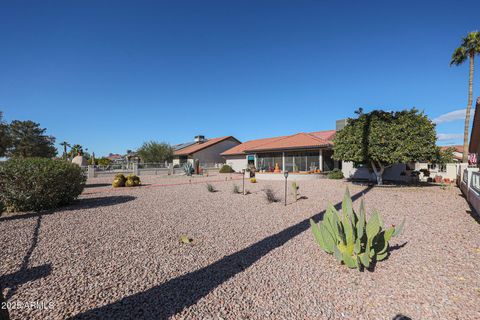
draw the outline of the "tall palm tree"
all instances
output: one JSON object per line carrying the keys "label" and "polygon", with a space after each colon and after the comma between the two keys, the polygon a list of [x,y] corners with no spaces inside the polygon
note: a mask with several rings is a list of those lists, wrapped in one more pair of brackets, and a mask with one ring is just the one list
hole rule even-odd
{"label": "tall palm tree", "polygon": [[474,56],[480,54],[480,31],[473,31],[475,32],[470,32],[467,36],[463,38],[462,43],[454,52],[451,60],[450,65],[455,65],[457,66],[463,64],[469,58],[470,69],[469,74],[469,81],[468,100],[466,112],[464,132],[464,147],[462,161],[464,163],[468,162],[468,141],[470,118],[470,113],[472,105],[473,95],[473,87],[474,65]]}
{"label": "tall palm tree", "polygon": [[70,144],[68,142],[64,141],[63,142],[59,144],[62,146],[63,146],[64,150],[63,155],[65,158],[66,160],[67,156],[67,147],[70,147]]}

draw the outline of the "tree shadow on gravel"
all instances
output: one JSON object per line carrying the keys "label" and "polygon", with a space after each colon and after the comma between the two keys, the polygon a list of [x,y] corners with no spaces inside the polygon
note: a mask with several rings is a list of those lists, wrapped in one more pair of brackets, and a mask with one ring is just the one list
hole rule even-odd
{"label": "tree shadow on gravel", "polygon": [[[309,218],[298,223],[277,233],[263,239],[240,251],[224,257],[216,262],[205,267],[178,277],[143,292],[137,293],[107,305],[86,311],[73,317],[72,319],[166,319],[178,313],[184,309],[194,304],[224,282],[248,268],[264,256],[310,228]],[[359,198],[372,188],[367,188],[351,197],[353,201]],[[325,210],[311,217],[317,222],[323,218]],[[335,205],[338,209],[341,205],[341,201]]]}
{"label": "tree shadow on gravel", "polygon": [[86,184],[85,187],[86,188],[104,187],[109,186],[113,186],[109,183],[95,183],[91,184]]}
{"label": "tree shadow on gravel", "polygon": [[51,264],[46,264],[41,266],[30,268],[28,267],[30,259],[36,246],[37,246],[40,227],[41,225],[42,216],[40,214],[37,219],[32,238],[30,246],[22,261],[20,268],[17,272],[8,275],[4,275],[0,277],[0,284],[4,287],[11,288],[8,292],[5,297],[6,300],[10,299],[14,294],[19,286],[22,284],[42,278],[47,276],[51,273],[52,269]]}
{"label": "tree shadow on gravel", "polygon": [[136,199],[136,197],[128,195],[122,195],[120,196],[110,196],[104,197],[86,198],[74,200],[70,205],[56,209],[52,210],[48,210],[36,212],[26,213],[18,213],[10,215],[0,217],[0,221],[7,221],[12,220],[25,219],[58,213],[58,212],[63,211],[79,210],[84,209],[88,209],[100,207],[104,207],[114,205],[125,203]]}

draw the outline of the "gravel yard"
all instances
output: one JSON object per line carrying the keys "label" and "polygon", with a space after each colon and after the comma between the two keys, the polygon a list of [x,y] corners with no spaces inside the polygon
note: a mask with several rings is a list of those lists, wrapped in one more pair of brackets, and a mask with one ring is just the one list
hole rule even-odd
{"label": "gravel yard", "polygon": [[[294,203],[290,194],[287,207],[283,206],[283,182],[263,181],[253,184],[246,180],[246,188],[252,193],[246,196],[232,193],[233,184],[242,185],[237,175],[219,175],[206,178],[166,178],[158,176],[141,176],[144,187],[112,190],[106,178],[91,179],[80,200],[69,207],[52,212],[0,216],[0,283],[10,304],[29,302],[45,303],[49,309],[19,307],[10,311],[12,319],[128,319],[294,319],[391,319],[400,314],[415,319],[480,319],[480,225],[469,212],[469,206],[456,187],[443,190],[439,186],[370,188],[341,181],[323,180],[299,182],[300,195],[307,197]],[[338,264],[332,256],[323,252],[315,242],[309,229],[308,218],[314,216],[319,220],[329,201],[335,204],[341,201],[346,185],[355,199],[354,206],[358,208],[360,195],[364,193],[368,214],[374,208],[379,210],[386,224],[397,224],[406,216],[406,226],[402,235],[392,240],[393,249],[390,258],[377,264],[374,272],[351,270]],[[260,190],[270,185],[282,200],[269,205]],[[180,244],[179,237],[184,234],[194,239],[191,244]],[[219,191],[211,193],[206,190],[207,179]]]}

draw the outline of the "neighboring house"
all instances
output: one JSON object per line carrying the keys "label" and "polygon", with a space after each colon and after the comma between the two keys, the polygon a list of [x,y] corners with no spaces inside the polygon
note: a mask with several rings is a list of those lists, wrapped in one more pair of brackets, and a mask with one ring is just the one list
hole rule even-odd
{"label": "neighboring house", "polygon": [[473,122],[469,145],[470,161],[472,163],[479,165],[480,163],[478,160],[478,156],[480,155],[480,97],[478,97],[476,103],[476,107],[475,109]]}
{"label": "neighboring house", "polygon": [[122,155],[118,154],[114,154],[110,153],[106,158],[110,160],[111,161],[115,164],[119,163],[123,163],[124,161],[124,157]]}
{"label": "neighboring house", "polygon": [[280,173],[286,171],[293,173],[311,173],[321,171],[329,171],[342,165],[332,159],[333,149],[332,151],[333,144],[332,140],[336,131],[332,130],[306,133],[299,133],[291,135],[260,139],[248,141],[224,152],[222,154],[226,161],[234,170],[238,172],[251,166],[255,166],[256,170],[262,173]]}
{"label": "neighboring house", "polygon": [[193,164],[197,159],[200,165],[220,163],[225,163],[221,153],[242,143],[232,136],[228,136],[216,138],[208,139],[201,135],[195,137],[194,143],[186,143],[174,146],[175,151],[174,152],[173,165],[182,165],[187,161]]}
{"label": "neighboring house", "polygon": [[463,151],[464,150],[463,145],[454,145],[450,146],[443,146],[439,148],[443,151],[453,147],[455,149],[453,153],[455,163],[458,163],[462,161]]}

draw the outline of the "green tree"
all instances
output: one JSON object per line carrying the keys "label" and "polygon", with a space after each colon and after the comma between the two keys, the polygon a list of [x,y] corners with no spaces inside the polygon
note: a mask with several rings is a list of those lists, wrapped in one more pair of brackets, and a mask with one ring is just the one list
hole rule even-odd
{"label": "green tree", "polygon": [[474,56],[480,54],[480,31],[473,31],[475,32],[470,32],[467,36],[463,38],[460,46],[454,52],[451,59],[450,65],[454,65],[457,66],[463,64],[468,58],[469,62],[469,75],[468,94],[468,98],[465,121],[464,130],[464,147],[462,159],[462,162],[467,163],[468,161],[468,141],[470,120],[470,116],[473,98],[473,88],[474,66]]}
{"label": "green tree", "polygon": [[437,147],[436,153],[435,157],[434,162],[438,164],[444,164],[453,163],[454,161],[454,152],[456,151],[455,147],[450,147],[443,149],[439,147]]}
{"label": "green tree", "polygon": [[144,163],[153,162],[158,162],[171,161],[173,158],[173,148],[169,144],[161,142],[149,141],[151,142],[144,142],[142,146],[137,151],[141,159]]}
{"label": "green tree", "polygon": [[68,153],[68,157],[71,158],[73,158],[79,154],[82,155],[84,154],[83,148],[82,146],[78,144],[73,144],[75,145],[71,146],[70,152]]}
{"label": "green tree", "polygon": [[424,114],[414,109],[395,112],[376,110],[369,113],[357,112],[358,118],[354,119],[348,119],[345,128],[336,133],[334,140],[334,159],[366,164],[370,166],[376,175],[379,186],[383,183],[383,174],[385,169],[397,163],[406,163],[418,161],[427,161],[434,159],[436,150],[436,137],[435,126]]}
{"label": "green tree", "polygon": [[45,135],[46,129],[40,128],[39,124],[32,121],[23,121],[13,120],[9,126],[9,133],[11,141],[11,144],[7,151],[7,156],[12,157],[43,157],[50,158],[55,156],[57,152],[54,144],[56,139],[52,136]]}
{"label": "green tree", "polygon": [[9,147],[10,147],[11,141],[9,133],[9,128],[7,124],[3,121],[3,114],[0,110],[0,157],[4,157],[6,153]]}
{"label": "green tree", "polygon": [[68,142],[64,141],[59,145],[63,147],[63,153],[62,157],[66,160],[68,155],[67,152],[67,147],[70,147],[70,144]]}

